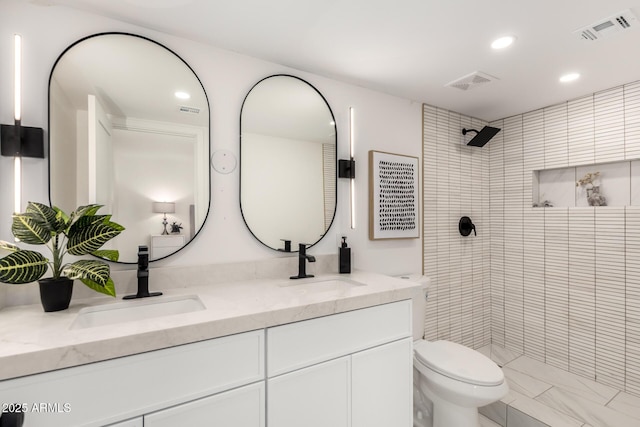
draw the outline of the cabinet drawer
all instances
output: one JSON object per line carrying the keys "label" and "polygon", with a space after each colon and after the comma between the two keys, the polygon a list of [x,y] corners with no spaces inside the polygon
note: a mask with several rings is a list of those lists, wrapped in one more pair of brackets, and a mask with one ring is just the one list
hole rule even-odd
{"label": "cabinet drawer", "polygon": [[271,377],[355,352],[391,341],[411,336],[412,318],[410,300],[397,302],[348,312],[270,328],[267,331],[267,375]]}
{"label": "cabinet drawer", "polygon": [[0,402],[17,402],[30,404],[47,403],[55,406],[49,411],[35,413],[31,411],[25,415],[25,427],[78,426],[101,426],[254,382],[264,379],[264,331],[260,330],[101,362],[0,382]]}

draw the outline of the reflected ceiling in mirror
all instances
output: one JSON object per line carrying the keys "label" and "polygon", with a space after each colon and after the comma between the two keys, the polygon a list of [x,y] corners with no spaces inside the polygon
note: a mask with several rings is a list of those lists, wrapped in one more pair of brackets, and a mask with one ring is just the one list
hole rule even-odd
{"label": "reflected ceiling in mirror", "polygon": [[336,128],[333,114],[326,100],[317,89],[302,79],[287,75],[274,75],[266,78],[257,83],[246,96],[241,113],[240,178],[240,201],[242,214],[249,229],[258,240],[272,249],[284,250],[286,241],[291,242],[292,249],[296,250],[299,243],[315,244],[326,234],[334,218],[336,206]]}
{"label": "reflected ceiling in mirror", "polygon": [[[202,84],[188,64],[166,47],[143,37],[120,33],[106,33],[88,37],[73,44],[62,53],[52,69],[49,86],[49,176],[51,204],[69,212],[81,205],[96,203],[104,205],[100,212],[111,213],[115,221],[125,226],[126,230],[110,242],[110,248],[120,250],[120,262],[137,263],[137,246],[149,245],[151,261],[171,255],[190,242],[202,227],[208,214],[210,202],[210,177],[208,163],[210,149],[209,132],[209,103]],[[166,214],[167,226],[163,224],[165,214],[154,212],[153,202],[174,202],[174,212]],[[165,229],[171,234],[173,223],[176,234],[162,235]]]}

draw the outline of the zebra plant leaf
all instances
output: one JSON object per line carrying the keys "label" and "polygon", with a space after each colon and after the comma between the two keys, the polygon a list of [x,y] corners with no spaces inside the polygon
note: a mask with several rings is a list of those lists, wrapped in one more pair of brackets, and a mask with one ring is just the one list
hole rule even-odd
{"label": "zebra plant leaf", "polygon": [[109,221],[112,215],[92,215],[90,216],[83,216],[77,219],[71,226],[68,234],[71,235],[78,233],[82,229],[90,226],[97,223],[105,223]]}
{"label": "zebra plant leaf", "polygon": [[20,250],[20,248],[16,245],[9,242],[0,240],[0,249],[5,250],[11,252],[15,252]]}
{"label": "zebra plant leaf", "polygon": [[24,250],[18,250],[1,259],[0,260],[0,282],[12,284],[23,284],[32,282],[41,278],[46,272],[48,268],[48,261],[44,256],[37,252]]}
{"label": "zebra plant leaf", "polygon": [[81,279],[82,283],[83,283],[90,288],[98,292],[114,297],[116,296],[115,286],[113,281],[110,277],[105,285],[101,285],[92,281],[88,279]]}
{"label": "zebra plant leaf", "polygon": [[118,261],[119,257],[119,251],[117,250],[97,250],[92,253],[94,256],[112,261]]}
{"label": "zebra plant leaf", "polygon": [[66,266],[63,270],[64,275],[71,279],[81,279],[79,280],[87,279],[95,283],[100,286],[105,286],[110,279],[110,267],[105,263],[98,260],[80,260]]}
{"label": "zebra plant leaf", "polygon": [[52,235],[50,227],[45,223],[42,222],[38,216],[30,213],[13,214],[12,231],[13,235],[21,241],[25,243],[38,245],[45,244],[51,239]]}
{"label": "zebra plant leaf", "polygon": [[70,222],[74,222],[78,219],[85,216],[94,216],[97,212],[103,205],[95,204],[83,206],[78,207],[75,211],[70,214]]}
{"label": "zebra plant leaf", "polygon": [[68,236],[69,240],[67,244],[67,249],[70,254],[75,255],[85,255],[93,253],[105,244],[105,243],[119,234],[125,229],[121,225],[111,222],[97,223],[78,229]]}
{"label": "zebra plant leaf", "polygon": [[58,233],[64,229],[64,222],[60,221],[57,217],[56,211],[52,208],[44,204],[33,202],[29,202],[26,209],[26,213],[31,214],[32,218],[50,231]]}

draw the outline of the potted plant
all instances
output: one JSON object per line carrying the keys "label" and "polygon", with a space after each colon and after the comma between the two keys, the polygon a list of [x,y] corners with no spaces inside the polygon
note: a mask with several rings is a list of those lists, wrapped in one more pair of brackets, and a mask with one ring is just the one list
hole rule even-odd
{"label": "potted plant", "polygon": [[[118,250],[99,250],[103,245],[123,231],[124,227],[111,221],[111,215],[95,215],[102,206],[94,204],[80,207],[68,215],[58,208],[38,203],[29,202],[25,212],[13,215],[12,232],[18,241],[28,244],[45,245],[49,248],[53,259],[49,260],[39,252],[21,249],[12,243],[0,241],[0,249],[9,250],[10,254],[0,260],[0,282],[11,284],[23,284],[38,281],[44,311],[58,311],[68,308],[72,292],[73,282],[76,278],[93,290],[115,297],[115,287],[110,275],[110,267],[105,261],[94,259],[83,259],[68,263],[64,263],[65,254],[77,256],[90,255],[116,262],[119,256]],[[50,267],[52,271],[52,278],[41,279]]]}
{"label": "potted plant", "polygon": [[174,222],[170,225],[171,229],[171,234],[180,234],[180,233],[183,228],[181,223],[179,224],[176,222]]}

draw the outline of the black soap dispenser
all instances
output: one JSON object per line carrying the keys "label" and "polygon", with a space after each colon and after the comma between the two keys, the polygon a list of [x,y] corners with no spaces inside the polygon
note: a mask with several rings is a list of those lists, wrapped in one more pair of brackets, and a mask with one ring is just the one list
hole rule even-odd
{"label": "black soap dispenser", "polygon": [[339,249],[339,273],[344,274],[351,273],[351,248],[347,247],[346,236],[342,236],[342,241],[341,246]]}

